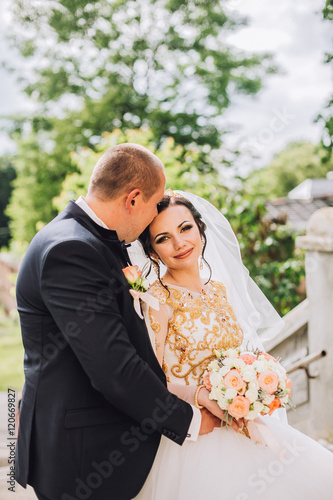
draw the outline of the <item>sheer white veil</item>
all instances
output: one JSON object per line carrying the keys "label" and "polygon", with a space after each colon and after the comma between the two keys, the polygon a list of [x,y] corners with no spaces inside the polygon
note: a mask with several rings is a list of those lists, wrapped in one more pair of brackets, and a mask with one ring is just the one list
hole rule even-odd
{"label": "sheer white veil", "polygon": [[[242,261],[238,241],[229,223],[222,213],[208,201],[194,194],[180,191],[174,191],[175,197],[183,197],[190,201],[201,215],[203,220],[207,227],[206,231],[207,243],[204,257],[210,265],[212,270],[212,279],[225,284],[228,299],[243,330],[244,338],[242,347],[263,348],[262,342],[272,338],[283,328],[284,322],[250,276]],[[132,263],[138,265],[142,269],[149,260],[145,255],[140,242],[135,242],[129,249],[129,253]],[[210,270],[205,265],[201,277],[208,279]],[[151,283],[157,279],[156,274],[152,271],[148,277]],[[161,266],[161,277],[166,269]]]}

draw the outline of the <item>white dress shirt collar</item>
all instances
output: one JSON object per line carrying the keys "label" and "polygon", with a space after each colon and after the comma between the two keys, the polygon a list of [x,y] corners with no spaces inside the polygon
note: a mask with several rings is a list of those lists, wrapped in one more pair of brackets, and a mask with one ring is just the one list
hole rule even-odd
{"label": "white dress shirt collar", "polygon": [[108,227],[95,213],[86,202],[83,196],[81,196],[76,200],[76,204],[84,211],[85,211],[88,216],[97,224],[105,228],[111,230]]}

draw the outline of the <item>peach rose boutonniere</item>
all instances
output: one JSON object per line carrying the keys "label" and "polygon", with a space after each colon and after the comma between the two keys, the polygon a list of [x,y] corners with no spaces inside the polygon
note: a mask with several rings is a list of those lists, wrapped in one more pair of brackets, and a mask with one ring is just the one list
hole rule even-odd
{"label": "peach rose boutonniere", "polygon": [[139,317],[143,320],[143,317],[140,305],[140,300],[146,303],[150,307],[156,310],[159,310],[159,304],[158,299],[147,293],[149,287],[149,283],[147,279],[142,276],[142,272],[137,265],[132,266],[128,266],[122,269],[124,273],[126,279],[130,286],[130,290],[129,291],[133,298],[134,302],[134,308]]}
{"label": "peach rose boutonniere", "polygon": [[142,271],[139,269],[137,265],[133,265],[135,266],[128,266],[122,269],[126,279],[130,285],[132,289],[139,291],[146,292],[149,286],[149,284],[148,280],[142,277]]}

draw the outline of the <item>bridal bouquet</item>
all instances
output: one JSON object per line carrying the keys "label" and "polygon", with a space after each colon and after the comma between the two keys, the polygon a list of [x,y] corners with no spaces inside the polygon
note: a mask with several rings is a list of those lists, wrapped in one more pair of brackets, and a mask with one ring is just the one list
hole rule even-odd
{"label": "bridal bouquet", "polygon": [[210,392],[209,398],[216,401],[222,410],[225,410],[225,420],[227,424],[230,417],[237,419],[242,418],[249,420],[253,420],[260,415],[272,414],[275,409],[291,404],[289,400],[291,393],[291,382],[287,375],[286,370],[281,366],[280,362],[268,353],[257,350],[253,352],[242,352],[238,349],[227,349],[229,350],[214,351],[216,358],[208,365],[203,384]]}

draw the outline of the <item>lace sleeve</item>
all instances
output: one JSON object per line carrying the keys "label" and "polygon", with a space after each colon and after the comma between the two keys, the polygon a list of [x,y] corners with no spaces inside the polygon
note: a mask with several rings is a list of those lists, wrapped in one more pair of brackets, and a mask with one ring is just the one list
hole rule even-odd
{"label": "lace sleeve", "polygon": [[158,311],[149,308],[148,315],[149,322],[149,326],[152,331],[155,345],[155,350],[158,361],[162,366],[164,352],[164,348],[165,342],[168,332],[168,322],[172,315],[172,309],[170,305],[164,304],[160,304],[160,310]]}
{"label": "lace sleeve", "polygon": [[148,292],[159,300],[159,309],[158,311],[144,305],[143,310],[146,323],[151,342],[159,363],[162,365],[165,341],[167,336],[169,319],[173,316],[173,308],[167,302],[167,296],[168,292],[162,288],[159,284],[154,284],[149,290]]}

